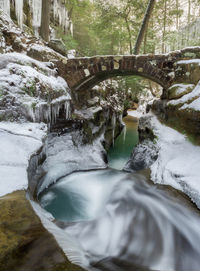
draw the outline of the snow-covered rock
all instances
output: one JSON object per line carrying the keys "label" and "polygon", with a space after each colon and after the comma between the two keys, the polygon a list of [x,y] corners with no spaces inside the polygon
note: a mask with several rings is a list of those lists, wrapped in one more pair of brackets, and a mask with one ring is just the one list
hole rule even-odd
{"label": "snow-covered rock", "polygon": [[[200,172],[199,168],[200,162],[200,147],[194,145],[188,141],[186,137],[175,130],[164,125],[160,123],[154,115],[150,115],[146,120],[147,129],[148,128],[152,129],[157,139],[154,141],[155,147],[158,151],[158,156],[155,162],[150,166],[151,172],[151,178],[154,183],[157,183],[171,186],[182,191],[190,197],[193,202],[200,208]],[[148,161],[148,155],[147,158]]]}
{"label": "snow-covered rock", "polygon": [[158,157],[158,150],[154,144],[151,140],[145,140],[145,141],[135,147],[128,162],[126,164],[123,170],[130,172],[133,172],[138,170],[142,170],[150,167],[155,161]]}
{"label": "snow-covered rock", "polygon": [[49,136],[47,146],[47,158],[43,165],[43,169],[46,174],[42,180],[38,190],[38,194],[51,184],[56,182],[59,179],[75,171],[88,170],[100,168],[106,168],[107,166],[104,160],[105,155],[105,151],[103,147],[102,142],[103,138],[101,137],[96,140],[91,144],[75,146],[73,142],[73,135],[68,133],[60,136],[59,137],[51,135]]}
{"label": "snow-covered rock", "polygon": [[200,80],[197,85],[194,88],[190,87],[190,91],[191,92],[187,93],[180,98],[178,99],[172,100],[168,102],[168,105],[173,106],[180,106],[185,104],[189,104],[196,99],[200,97]]}
{"label": "snow-covered rock", "polygon": [[29,28],[29,33],[23,31],[15,24],[14,23],[6,13],[3,13],[0,9],[0,53],[4,53],[15,52],[27,54],[29,56],[40,61],[46,61],[46,62],[54,60],[65,61],[68,59],[60,54],[47,46],[46,46],[42,40],[33,36]]}
{"label": "snow-covered rock", "polygon": [[187,94],[193,90],[195,86],[194,84],[176,84],[172,85],[168,90],[169,95],[168,93],[168,95],[170,100],[172,99],[176,99],[180,98],[184,95]]}
{"label": "snow-covered rock", "polygon": [[17,190],[28,189],[28,180],[27,169],[29,165],[29,161],[32,155],[36,154],[42,147],[47,133],[47,126],[42,123],[22,123],[0,122],[0,177],[0,196],[10,193]]}
{"label": "snow-covered rock", "polygon": [[46,63],[35,60],[23,54],[15,53],[10,53],[6,54],[0,55],[0,115],[1,120],[12,120],[26,119],[35,122],[55,122],[56,117],[58,116],[61,108],[66,112],[66,118],[70,118],[70,111],[69,107],[71,98],[69,93],[69,89],[65,80],[57,75],[55,70],[49,68],[49,63]]}

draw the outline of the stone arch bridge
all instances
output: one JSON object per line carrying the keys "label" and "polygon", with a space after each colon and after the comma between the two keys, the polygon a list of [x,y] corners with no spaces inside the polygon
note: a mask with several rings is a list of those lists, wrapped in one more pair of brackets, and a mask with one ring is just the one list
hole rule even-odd
{"label": "stone arch bridge", "polygon": [[170,87],[174,82],[179,81],[181,82],[181,78],[186,77],[187,70],[177,69],[177,64],[179,60],[195,59],[200,58],[200,47],[194,47],[192,48],[186,48],[182,50],[173,52],[166,54],[153,55],[153,54],[144,55],[112,56],[98,56],[68,59],[65,61],[56,63],[59,75],[63,77],[67,82],[70,88],[75,91],[89,89],[100,82],[112,77],[118,76],[137,75],[151,80],[162,86],[164,90]]}

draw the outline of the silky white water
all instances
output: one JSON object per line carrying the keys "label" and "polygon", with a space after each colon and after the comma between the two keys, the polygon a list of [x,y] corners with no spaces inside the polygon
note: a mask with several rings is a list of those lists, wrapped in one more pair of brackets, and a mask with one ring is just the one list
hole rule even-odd
{"label": "silky white water", "polygon": [[39,198],[41,205],[55,217],[58,223],[67,234],[72,236],[80,246],[81,253],[86,256],[89,263],[86,269],[93,271],[97,270],[128,271],[156,270],[165,271],[198,271],[200,263],[200,219],[199,214],[196,210],[185,203],[185,199],[181,198],[181,202],[169,193],[162,190],[153,185],[148,183],[144,175],[129,173],[113,169],[106,169],[81,172],[77,172],[62,178],[55,184],[51,186],[40,194]]}

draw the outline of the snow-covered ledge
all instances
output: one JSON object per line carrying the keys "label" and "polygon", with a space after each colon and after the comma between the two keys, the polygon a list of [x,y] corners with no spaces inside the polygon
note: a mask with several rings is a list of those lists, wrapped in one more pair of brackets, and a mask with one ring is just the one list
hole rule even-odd
{"label": "snow-covered ledge", "polygon": [[42,123],[24,123],[4,122],[0,122],[0,196],[2,196],[17,190],[24,190],[28,188],[28,176],[27,169],[29,165],[29,161],[32,155],[36,154],[42,147],[47,134],[47,126]]}
{"label": "snow-covered ledge", "polygon": [[172,186],[182,191],[190,197],[193,202],[200,208],[200,147],[194,145],[182,134],[171,128],[161,124],[154,115],[151,119],[151,123],[155,134],[158,138],[156,143],[159,149],[158,158],[155,163],[151,167],[151,174],[152,180],[156,183],[167,184]]}
{"label": "snow-covered ledge", "polygon": [[[200,147],[194,145],[188,140],[186,136],[171,128],[164,125],[160,123],[156,116],[150,113],[145,116],[144,119],[145,124],[143,125],[153,131],[155,138],[153,143],[153,147],[157,149],[158,157],[154,163],[148,161],[149,155],[143,155],[142,158],[146,165],[151,164],[150,168],[151,172],[151,178],[153,182],[166,185],[170,185],[176,189],[180,190],[190,197],[190,198],[200,209]],[[155,149],[151,149],[147,146],[148,151],[154,155]],[[134,160],[134,156],[132,159]]]}

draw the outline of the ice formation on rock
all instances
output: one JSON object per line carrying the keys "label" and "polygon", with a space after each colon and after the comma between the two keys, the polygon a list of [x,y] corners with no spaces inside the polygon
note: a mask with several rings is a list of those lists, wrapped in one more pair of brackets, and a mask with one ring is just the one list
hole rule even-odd
{"label": "ice formation on rock", "polygon": [[38,101],[37,99],[33,100],[33,98],[27,101],[24,101],[22,105],[27,115],[31,121],[40,123],[41,122],[49,123],[51,124],[55,124],[58,116],[59,116],[61,108],[62,109],[63,109],[65,113],[66,119],[69,119],[71,115],[70,102],[70,98],[67,96],[62,96],[61,99],[56,99],[49,103],[45,101]]}
{"label": "ice formation on rock", "polygon": [[63,28],[65,31],[70,28],[71,31],[73,31],[73,29],[72,22],[70,25],[69,16],[68,18],[68,13],[67,9],[66,9],[64,4],[62,3],[63,1],[58,0],[54,0],[53,3],[53,10],[54,18],[57,19],[58,19],[59,23]]}
{"label": "ice formation on rock", "polygon": [[[23,0],[15,0],[15,11],[18,23],[20,27],[21,28],[22,28],[23,22]],[[0,0],[0,7],[6,14],[10,15],[10,1],[8,0]]]}
{"label": "ice formation on rock", "polygon": [[0,164],[0,196],[2,196],[17,190],[27,189],[28,185],[28,178],[27,169],[29,165],[29,160],[31,156],[39,151],[43,145],[43,141],[45,140],[47,132],[47,126],[43,123],[28,123],[6,122],[0,121],[0,151],[1,155]]}
{"label": "ice formation on rock", "polygon": [[112,143],[114,147],[115,132],[116,124],[116,117],[115,113],[113,113],[112,118]]}
{"label": "ice formation on rock", "polygon": [[[68,87],[64,79],[56,75],[56,71],[49,68],[43,63],[30,58],[30,57],[20,54],[14,53],[9,54],[5,54],[0,57],[0,66],[1,70],[0,75],[0,88],[4,89],[6,97],[6,106],[0,113],[4,113],[4,117],[12,111],[15,119],[24,117],[30,121],[37,122],[43,122],[51,124],[55,123],[61,109],[62,109],[62,117],[68,119],[70,118],[70,101],[71,99]],[[10,104],[9,97],[14,97],[15,102],[14,104]]]}
{"label": "ice formation on rock", "polygon": [[10,15],[10,1],[6,0],[0,0],[0,9],[1,9],[6,13],[9,15]]}
{"label": "ice formation on rock", "polygon": [[18,23],[20,27],[21,29],[23,25],[23,0],[15,0],[15,10]]}
{"label": "ice formation on rock", "polygon": [[42,1],[40,0],[30,0],[30,2],[29,3],[32,8],[33,18],[32,22],[34,30],[35,30],[35,34],[38,35],[38,29],[41,25],[41,21],[42,7]]}

